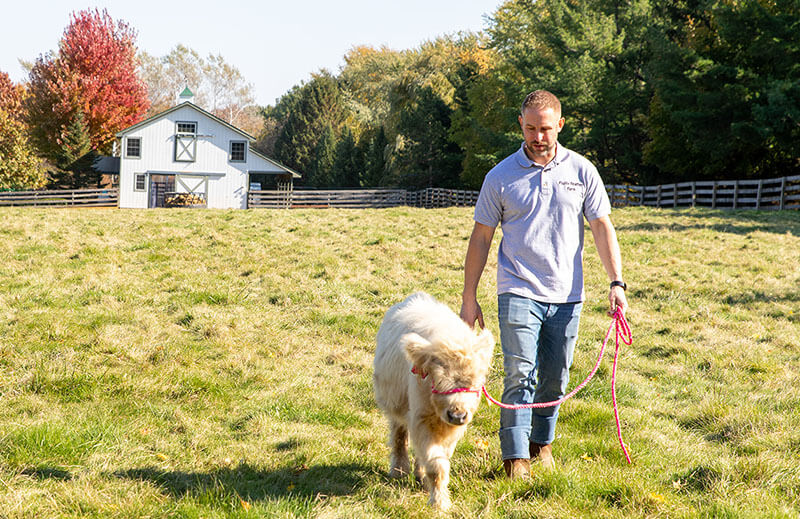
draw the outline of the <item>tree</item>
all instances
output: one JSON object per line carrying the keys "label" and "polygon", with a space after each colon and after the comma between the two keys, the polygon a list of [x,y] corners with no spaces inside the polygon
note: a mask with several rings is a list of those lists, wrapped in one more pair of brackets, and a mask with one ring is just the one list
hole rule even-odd
{"label": "tree", "polygon": [[24,87],[14,84],[7,73],[0,71],[0,109],[10,116],[17,119],[21,119],[22,115],[22,101],[24,93]]}
{"label": "tree", "polygon": [[0,190],[11,190],[34,189],[42,187],[47,183],[46,173],[30,144],[27,137],[27,130],[22,119],[22,100],[24,90],[19,86],[14,84],[6,73],[0,71]]}
{"label": "tree", "polygon": [[317,188],[329,188],[335,186],[334,172],[334,165],[336,158],[336,137],[330,124],[328,122],[325,126],[315,147],[308,178],[307,179],[307,184]]}
{"label": "tree", "polygon": [[312,80],[303,85],[296,93],[297,98],[288,114],[274,145],[275,158],[289,167],[307,175],[310,171],[315,147],[320,136],[328,124],[337,136],[347,115],[339,85],[335,77],[328,72],[323,71],[312,76]]}
{"label": "tree", "polygon": [[800,72],[796,64],[800,61],[800,3],[790,0],[733,2],[726,1],[693,0],[658,4],[667,28],[656,42],[662,59],[651,64],[655,88],[648,128],[651,139],[645,150],[645,159],[671,178],[677,180],[763,178],[797,174],[800,170]]}
{"label": "tree", "polygon": [[429,87],[422,87],[416,91],[412,102],[407,103],[400,115],[395,156],[392,166],[394,182],[405,187],[416,188],[439,187],[457,187],[459,183],[460,164],[463,158],[460,150],[456,144],[449,140],[448,133],[452,111],[438,95]]}
{"label": "tree", "polygon": [[179,44],[165,56],[158,58],[144,52],[140,53],[140,75],[148,86],[148,95],[152,105],[148,115],[154,115],[174,106],[179,92],[189,85],[195,96],[194,103],[231,124],[253,135],[257,134],[262,123],[253,93],[253,87],[236,67],[230,64],[219,54],[202,58],[195,50]]}
{"label": "tree", "polygon": [[383,126],[379,126],[377,130],[364,134],[360,146],[364,156],[364,174],[362,180],[362,187],[377,187],[383,185],[386,172],[386,156],[389,149],[389,144]]}
{"label": "tree", "polygon": [[70,152],[64,148],[67,135],[76,118],[82,117],[92,150],[108,153],[118,131],[139,121],[148,108],[145,84],[140,81],[136,73],[135,31],[122,21],[115,23],[105,9],[101,12],[96,9],[73,13],[61,39],[57,54],[49,53],[38,58],[30,73],[29,94],[26,104],[27,117],[34,143],[48,158],[61,164]]}
{"label": "tree", "polygon": [[263,119],[261,130],[258,134],[258,138],[254,148],[268,156],[276,156],[275,151],[275,145],[288,120],[290,114],[294,112],[299,103],[301,95],[301,86],[295,85],[278,99],[275,106],[270,105],[261,109],[260,115]]}
{"label": "tree", "polygon": [[[642,148],[647,139],[645,125],[652,89],[645,75],[645,68],[652,58],[649,37],[653,14],[649,0],[622,2],[610,0],[542,0],[535,2],[512,0],[502,4],[494,15],[489,30],[490,44],[503,58],[497,66],[497,80],[504,85],[502,99],[515,99],[515,109],[528,92],[540,88],[550,90],[561,99],[567,124],[559,137],[559,142],[585,155],[594,162],[605,179],[614,182],[639,180],[648,169],[643,165]],[[479,111],[476,127],[492,128],[492,124],[482,124]],[[517,109],[508,124],[508,128],[515,126]],[[497,86],[491,82],[480,86]]]}
{"label": "tree", "polygon": [[349,188],[360,187],[363,174],[364,162],[363,152],[358,147],[352,132],[349,128],[345,128],[336,146],[335,153],[335,158],[333,166],[333,176],[336,187],[344,187]]}

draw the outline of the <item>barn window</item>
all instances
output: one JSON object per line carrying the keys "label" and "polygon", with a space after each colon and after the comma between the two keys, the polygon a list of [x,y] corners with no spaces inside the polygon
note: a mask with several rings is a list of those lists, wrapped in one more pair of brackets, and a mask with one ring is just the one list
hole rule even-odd
{"label": "barn window", "polygon": [[230,162],[245,162],[246,158],[246,141],[230,141]]}
{"label": "barn window", "polygon": [[145,191],[146,185],[146,174],[142,173],[135,173],[135,180],[134,191]]}
{"label": "barn window", "polygon": [[126,140],[126,158],[141,158],[141,138],[137,137],[128,137]]}
{"label": "barn window", "polygon": [[178,121],[177,124],[177,130],[175,138],[175,161],[184,162],[194,162],[196,159],[197,124],[197,122]]}

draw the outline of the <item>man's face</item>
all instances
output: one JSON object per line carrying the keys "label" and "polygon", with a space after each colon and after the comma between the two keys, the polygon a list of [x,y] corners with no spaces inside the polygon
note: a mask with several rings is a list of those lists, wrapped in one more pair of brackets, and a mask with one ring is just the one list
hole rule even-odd
{"label": "man's face", "polygon": [[522,129],[525,145],[526,154],[538,164],[545,165],[555,157],[557,137],[565,122],[563,118],[551,108],[544,109],[528,108],[518,117]]}

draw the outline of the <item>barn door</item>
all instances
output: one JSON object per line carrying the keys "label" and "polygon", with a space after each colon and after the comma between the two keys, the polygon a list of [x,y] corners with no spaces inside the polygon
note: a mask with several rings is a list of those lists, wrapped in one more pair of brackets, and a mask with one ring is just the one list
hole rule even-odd
{"label": "barn door", "polygon": [[149,193],[150,194],[148,207],[152,208],[165,207],[166,205],[165,201],[167,194],[175,190],[175,175],[151,175],[149,176],[150,180]]}
{"label": "barn door", "polygon": [[186,162],[196,162],[197,137],[197,122],[177,122],[177,131],[175,137],[175,161]]}
{"label": "barn door", "polygon": [[166,205],[169,207],[207,207],[208,177],[201,176],[181,175],[177,175],[175,178],[174,192],[168,193],[166,199]]}

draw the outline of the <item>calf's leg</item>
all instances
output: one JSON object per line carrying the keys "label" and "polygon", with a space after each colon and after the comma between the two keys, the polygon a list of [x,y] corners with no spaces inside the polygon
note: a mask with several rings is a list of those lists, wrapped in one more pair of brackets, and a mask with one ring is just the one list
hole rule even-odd
{"label": "calf's leg", "polygon": [[450,449],[446,446],[436,443],[430,430],[422,423],[416,427],[412,426],[412,441],[415,452],[415,475],[422,480],[424,487],[430,494],[429,505],[444,511],[450,510],[451,502],[448,489],[450,465]]}
{"label": "calf's leg", "polygon": [[396,420],[391,420],[390,429],[391,465],[389,475],[396,478],[404,477],[410,473],[410,466],[408,452],[408,431],[406,425]]}

